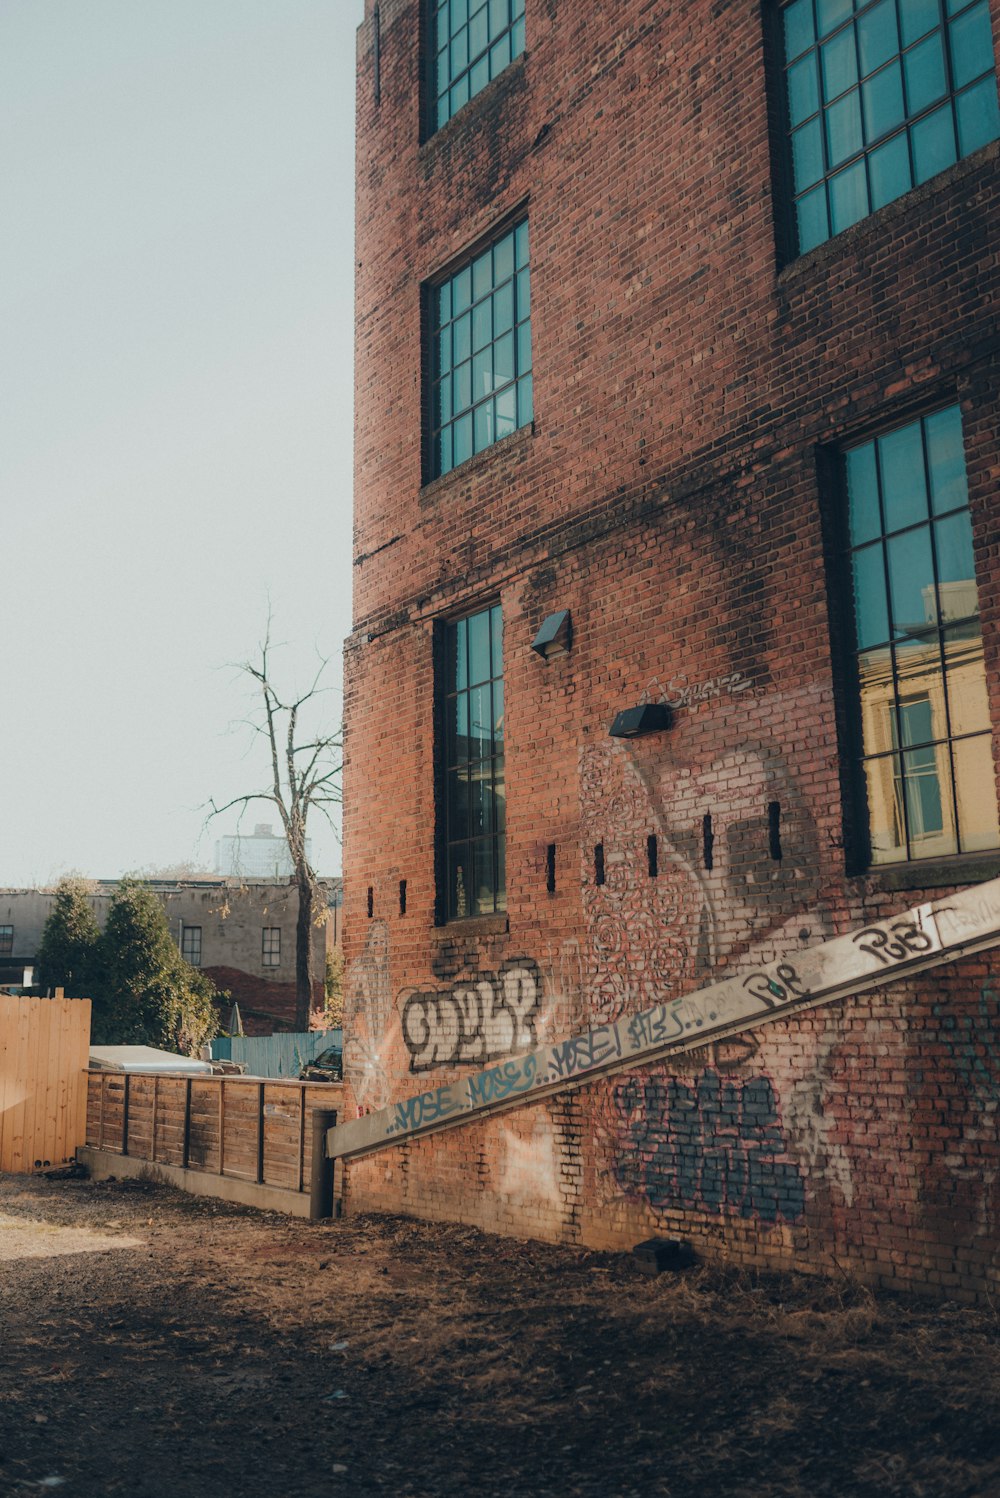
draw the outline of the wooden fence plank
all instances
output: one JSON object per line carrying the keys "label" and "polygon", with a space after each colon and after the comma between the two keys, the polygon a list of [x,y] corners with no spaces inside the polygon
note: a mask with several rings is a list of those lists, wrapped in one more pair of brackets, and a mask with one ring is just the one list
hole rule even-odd
{"label": "wooden fence plank", "polygon": [[65,1163],[86,1140],[87,1090],[85,1080],[89,1046],[91,1004],[89,1000],[45,999],[22,996],[0,996],[0,1171],[25,1172]]}
{"label": "wooden fence plank", "polygon": [[[328,1085],[234,1077],[159,1077],[138,1073],[104,1082],[100,1073],[90,1074],[91,1142],[96,1143],[97,1098],[105,1091],[105,1131],[109,1149],[112,1137],[127,1140],[129,1154],[138,1159],[154,1159],[152,1120],[153,1099],[156,1095],[155,1162],[217,1173],[266,1186],[301,1192],[309,1175],[308,1147],[311,1136],[307,1124],[315,1107],[327,1107],[339,1097],[340,1089]],[[127,1113],[121,1105],[128,1096]]]}

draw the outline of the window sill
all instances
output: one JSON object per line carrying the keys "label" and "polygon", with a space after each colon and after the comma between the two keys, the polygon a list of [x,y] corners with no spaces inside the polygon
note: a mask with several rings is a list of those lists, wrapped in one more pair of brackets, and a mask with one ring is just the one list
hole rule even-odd
{"label": "window sill", "polygon": [[864,880],[874,888],[886,891],[922,891],[980,883],[1000,876],[1000,850],[956,857],[895,865],[875,866],[854,877],[857,881]]}
{"label": "window sill", "polygon": [[995,162],[1000,158],[1000,141],[992,141],[954,163],[949,167],[869,214],[854,224],[809,250],[788,259],[778,268],[777,283],[780,288],[794,289],[800,279],[806,280],[843,254],[850,253],[863,245],[866,239],[878,237],[897,220],[907,218],[918,206],[927,202],[952,185],[981,170],[986,163]]}
{"label": "window sill", "polygon": [[441,125],[432,127],[428,125],[419,142],[419,152],[422,157],[433,152],[435,147],[448,146],[462,128],[476,121],[478,115],[485,110],[490,112],[492,100],[512,86],[523,85],[525,62],[528,53],[525,49]]}
{"label": "window sill", "polygon": [[515,453],[530,442],[536,433],[534,420],[490,445],[445,473],[430,480],[421,488],[417,500],[421,508],[434,504],[442,493],[453,483],[471,478],[481,470],[488,470],[491,463]]}
{"label": "window sill", "polygon": [[453,919],[442,926],[433,927],[431,931],[432,940],[441,943],[453,940],[457,938],[505,934],[509,932],[509,917],[507,913]]}

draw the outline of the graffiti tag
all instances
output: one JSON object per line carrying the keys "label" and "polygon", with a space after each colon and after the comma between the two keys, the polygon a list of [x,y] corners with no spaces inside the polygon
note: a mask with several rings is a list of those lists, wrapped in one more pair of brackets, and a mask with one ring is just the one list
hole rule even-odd
{"label": "graffiti tag", "polygon": [[672,679],[666,686],[664,695],[667,703],[674,709],[687,707],[714,698],[741,693],[752,686],[752,681],[739,671],[701,682],[688,684],[686,678]]}
{"label": "graffiti tag", "polygon": [[537,1056],[529,1055],[523,1058],[503,1063],[468,1079],[468,1093],[472,1106],[499,1102],[508,1097],[519,1095],[534,1086],[537,1074]]}
{"label": "graffiti tag", "polygon": [[771,1080],[763,1075],[743,1081],[721,1077],[716,1070],[706,1070],[691,1084],[673,1077],[631,1078],[614,1089],[620,1129],[614,1164],[615,1175],[622,1188],[642,1196],[655,1211],[677,1208],[757,1218],[768,1222],[801,1220],[805,1205],[804,1183],[797,1164],[789,1156]]}
{"label": "graffiti tag", "polygon": [[622,1054],[622,1045],[617,1023],[609,1026],[602,1026],[551,1047],[549,1053],[549,1080],[554,1081],[565,1079],[590,1070],[608,1059]]}
{"label": "graffiti tag", "polygon": [[887,923],[884,927],[873,926],[856,933],[853,938],[856,945],[884,965],[905,960],[913,955],[932,950],[935,944],[929,935],[912,922],[898,921]]}
{"label": "graffiti tag", "polygon": [[775,967],[775,977],[763,971],[753,973],[743,980],[743,987],[751,994],[765,1004],[766,1008],[773,1009],[784,1003],[788,1003],[811,996],[811,990],[802,981],[796,969],[790,964],[781,963]]}
{"label": "graffiti tag", "polygon": [[490,1061],[536,1045],[536,1015],[540,1006],[542,986],[537,965],[531,958],[517,958],[505,964],[500,971],[456,984],[451,990],[413,993],[402,1008],[402,1035],[410,1056],[410,1071],[415,1073],[453,1064]]}
{"label": "graffiti tag", "polygon": [[394,1117],[386,1131],[387,1135],[402,1132],[409,1132],[442,1121],[462,1108],[465,1102],[465,1090],[444,1086],[394,1104]]}

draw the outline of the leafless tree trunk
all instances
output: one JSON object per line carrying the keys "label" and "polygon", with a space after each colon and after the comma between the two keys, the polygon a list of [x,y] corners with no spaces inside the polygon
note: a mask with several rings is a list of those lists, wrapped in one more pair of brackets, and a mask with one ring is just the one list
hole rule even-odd
{"label": "leafless tree trunk", "polygon": [[305,742],[298,742],[304,710],[325,690],[320,683],[329,660],[322,659],[307,691],[285,702],[278,694],[271,677],[271,616],[257,659],[241,663],[240,667],[256,684],[262,716],[247,721],[246,726],[265,739],[270,762],[269,786],[234,798],[221,805],[210,800],[209,819],[237,806],[244,812],[253,802],[269,802],[280,817],[293,868],[298,892],[298,912],[296,930],[296,1029],[308,1030],[312,1001],[311,973],[315,923],[324,896],[307,855],[307,827],[309,814],[314,808],[331,821],[329,807],[340,802],[340,776],[342,761],[342,740],[340,731],[309,736]]}

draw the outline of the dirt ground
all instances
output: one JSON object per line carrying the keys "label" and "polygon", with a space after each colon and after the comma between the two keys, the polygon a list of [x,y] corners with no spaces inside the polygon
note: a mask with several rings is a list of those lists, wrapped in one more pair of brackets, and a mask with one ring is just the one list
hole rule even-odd
{"label": "dirt ground", "polygon": [[0,1493],[140,1498],[311,1498],[315,1495],[449,1495],[614,1498],[699,1495],[903,1495],[907,1498],[1000,1494],[1000,1384],[993,1313],[872,1295],[854,1285],[793,1276],[754,1277],[705,1267],[647,1280],[628,1255],[595,1254],[494,1238],[469,1229],[372,1216],[319,1225],[196,1199],[141,1182],[44,1181],[0,1176]]}

